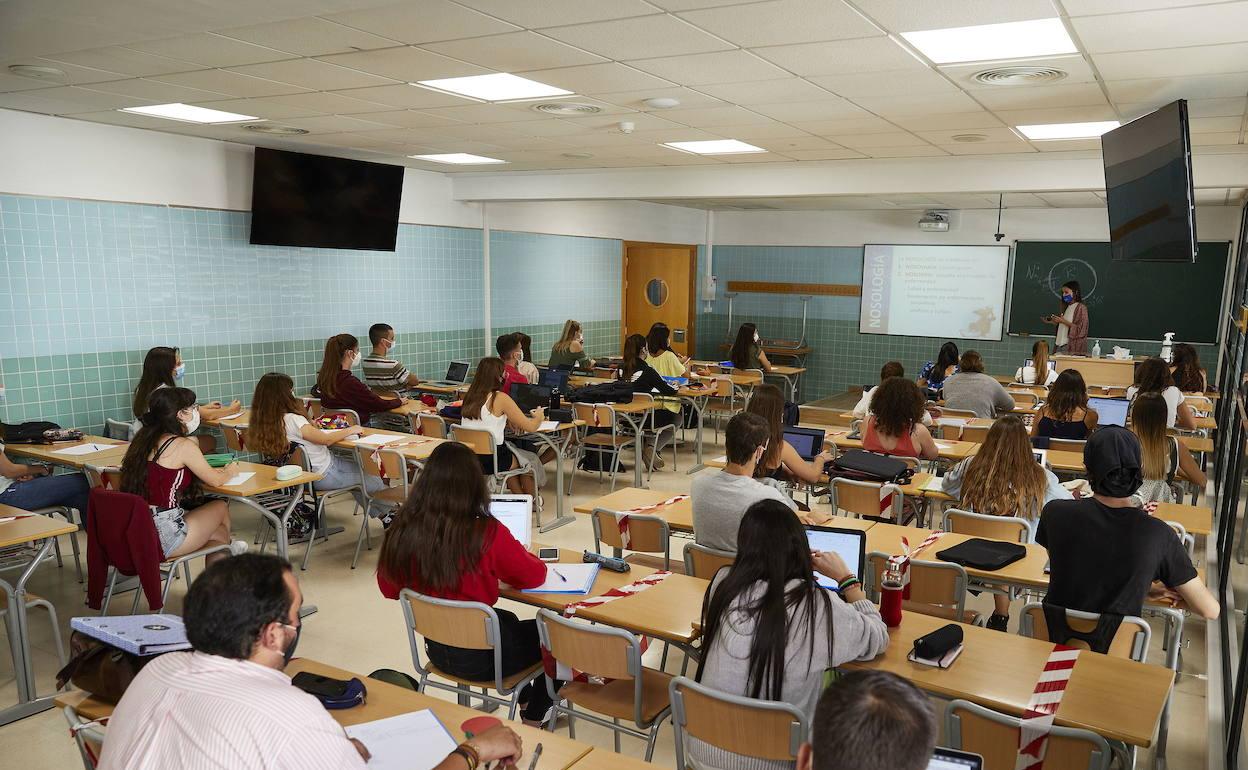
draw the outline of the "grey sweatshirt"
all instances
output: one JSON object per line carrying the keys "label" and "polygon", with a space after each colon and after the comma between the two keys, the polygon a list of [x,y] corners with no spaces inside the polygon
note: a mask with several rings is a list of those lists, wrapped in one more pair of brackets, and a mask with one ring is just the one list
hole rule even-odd
{"label": "grey sweatshirt", "polygon": [[979,418],[995,418],[998,414],[1007,413],[1014,409],[1015,402],[1002,385],[992,377],[986,374],[975,372],[959,372],[946,380],[943,387],[944,404],[947,408],[972,411]]}
{"label": "grey sweatshirt", "polygon": [[695,539],[698,544],[716,549],[733,552],[737,551],[737,532],[745,512],[753,503],[767,499],[779,500],[795,511],[797,505],[784,493],[775,487],[748,477],[732,474],[722,471],[700,474],[693,480],[690,492]]}

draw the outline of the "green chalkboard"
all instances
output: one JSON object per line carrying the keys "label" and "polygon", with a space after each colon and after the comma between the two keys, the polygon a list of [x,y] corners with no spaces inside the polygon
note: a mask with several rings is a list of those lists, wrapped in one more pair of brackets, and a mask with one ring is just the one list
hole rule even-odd
{"label": "green chalkboard", "polygon": [[1079,281],[1089,313],[1089,338],[1160,340],[1164,332],[1175,331],[1177,341],[1213,343],[1217,341],[1229,242],[1200,242],[1196,263],[1149,263],[1112,261],[1108,242],[1054,242],[1020,241],[1016,243],[1011,282],[1011,304],[1008,328],[1010,334],[1054,335],[1056,327],[1042,322],[1041,317],[1060,311],[1059,290],[1062,283],[1071,279]]}

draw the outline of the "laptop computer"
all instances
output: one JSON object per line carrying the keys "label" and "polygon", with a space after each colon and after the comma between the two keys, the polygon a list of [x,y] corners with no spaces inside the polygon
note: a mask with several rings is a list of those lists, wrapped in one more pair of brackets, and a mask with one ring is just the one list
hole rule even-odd
{"label": "laptop computer", "polygon": [[[805,529],[811,550],[836,552],[844,561],[846,565],[858,579],[862,581],[865,562],[865,552],[866,532],[862,530],[807,525]],[[836,583],[826,576],[815,573],[816,583],[822,587],[831,589],[836,587]]]}
{"label": "laptop computer", "polygon": [[[1034,359],[1025,359],[1024,364],[1024,368],[1034,368]],[[1047,367],[1049,371],[1056,371],[1056,361],[1050,360],[1047,363]]]}
{"label": "laptop computer", "polygon": [[527,548],[531,545],[533,498],[529,495],[491,495],[490,514],[506,527],[521,544]]}
{"label": "laptop computer", "polygon": [[510,389],[510,395],[523,412],[527,413],[539,407],[548,407],[550,403],[552,388],[544,386],[525,383],[517,383]]}
{"label": "laptop computer", "polygon": [[549,368],[542,371],[538,384],[565,394],[568,389],[568,381],[571,371],[566,369],[561,369]]}
{"label": "laptop computer", "polygon": [[804,460],[811,461],[822,451],[825,434],[824,430],[820,429],[786,426],[783,431],[783,439],[789,443]]}
{"label": "laptop computer", "polygon": [[450,362],[444,380],[428,383],[426,384],[434,386],[455,387],[463,384],[466,381],[470,365],[468,361],[457,361]]}
{"label": "laptop computer", "polygon": [[984,770],[984,761],[981,755],[941,747],[937,747],[927,767],[928,770]]}
{"label": "laptop computer", "polygon": [[1115,425],[1125,427],[1130,403],[1127,399],[1092,397],[1088,398],[1088,407],[1098,412],[1098,425]]}

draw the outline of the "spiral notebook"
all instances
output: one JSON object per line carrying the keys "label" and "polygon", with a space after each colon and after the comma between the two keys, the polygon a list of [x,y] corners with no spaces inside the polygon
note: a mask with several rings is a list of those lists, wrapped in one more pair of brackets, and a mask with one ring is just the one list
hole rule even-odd
{"label": "spiral notebook", "polygon": [[568,564],[547,564],[547,572],[545,581],[539,586],[528,589],[523,589],[522,593],[552,593],[585,594],[590,591],[598,574],[600,565],[596,563]]}
{"label": "spiral notebook", "polygon": [[190,645],[181,616],[167,614],[149,614],[147,615],[75,617],[71,619],[71,629],[135,655],[145,656],[190,649]]}

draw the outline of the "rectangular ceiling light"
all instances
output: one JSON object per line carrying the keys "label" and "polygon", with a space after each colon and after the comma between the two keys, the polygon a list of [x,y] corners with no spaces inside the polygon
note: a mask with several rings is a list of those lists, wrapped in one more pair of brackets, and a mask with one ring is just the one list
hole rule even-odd
{"label": "rectangular ceiling light", "polygon": [[1107,132],[1120,126],[1120,121],[1101,121],[1092,122],[1028,125],[1015,126],[1029,140],[1058,140],[1096,138]]}
{"label": "rectangular ceiling light", "polygon": [[1076,53],[1077,49],[1059,18],[1024,21],[901,33],[903,37],[931,61],[937,64],[998,60],[1019,59],[1041,56]]}
{"label": "rectangular ceiling light", "polygon": [[411,84],[433,90],[488,102],[498,102],[517,101],[571,95],[573,92],[562,89],[508,73],[494,73],[494,74],[422,81]]}
{"label": "rectangular ceiling light", "polygon": [[186,122],[210,124],[257,120],[255,116],[244,115],[179,103],[167,104],[119,109],[121,111]]}
{"label": "rectangular ceiling light", "polygon": [[497,164],[508,163],[504,160],[464,153],[450,153],[444,154],[411,155],[410,158],[446,164],[465,165],[490,164]]}
{"label": "rectangular ceiling light", "polygon": [[663,143],[664,146],[677,150],[690,153],[704,155],[753,153],[766,152],[765,149],[734,139],[726,139],[722,140],[690,141],[683,141]]}

